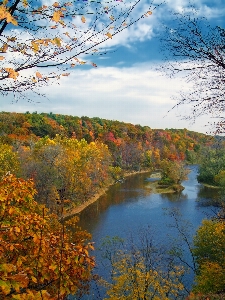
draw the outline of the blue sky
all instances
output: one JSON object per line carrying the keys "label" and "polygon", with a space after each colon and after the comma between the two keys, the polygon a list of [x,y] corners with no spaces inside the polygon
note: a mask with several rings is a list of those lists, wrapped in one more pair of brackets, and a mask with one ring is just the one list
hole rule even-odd
{"label": "blue sky", "polygon": [[[25,111],[49,112],[79,116],[98,117],[149,126],[153,128],[185,128],[201,132],[210,132],[209,128],[205,126],[209,121],[207,116],[197,120],[195,125],[178,117],[190,111],[188,107],[170,110],[176,103],[174,99],[179,96],[180,91],[189,91],[192,85],[181,78],[169,78],[157,69],[164,64],[165,53],[161,51],[163,47],[159,39],[163,37],[165,25],[173,26],[172,18],[174,13],[185,11],[189,11],[190,1],[186,0],[165,0],[165,4],[154,10],[152,15],[144,19],[106,42],[102,47],[107,50],[107,54],[92,58],[98,67],[82,66],[74,68],[69,77],[62,78],[58,84],[50,85],[42,90],[47,96],[31,103],[21,100],[12,103],[10,98],[2,98],[0,109],[4,111],[27,112]],[[224,0],[194,0],[194,5],[197,9],[197,13],[199,17],[205,16],[211,24],[224,26],[225,5]],[[140,13],[149,5],[149,1],[141,0],[140,4],[135,13]],[[51,0],[41,1],[51,3]]]}

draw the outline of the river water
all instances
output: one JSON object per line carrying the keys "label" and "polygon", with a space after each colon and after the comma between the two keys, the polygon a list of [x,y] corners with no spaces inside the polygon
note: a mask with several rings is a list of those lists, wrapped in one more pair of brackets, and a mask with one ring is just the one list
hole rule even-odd
{"label": "river water", "polygon": [[[141,228],[151,227],[155,240],[161,244],[170,245],[174,243],[173,239],[177,238],[177,229],[173,227],[174,221],[169,212],[174,211],[179,212],[182,223],[187,229],[188,234],[192,237],[200,224],[203,218],[209,218],[216,214],[214,208],[204,204],[213,197],[217,197],[217,190],[204,187],[197,182],[196,178],[199,167],[194,165],[189,167],[191,172],[188,175],[188,179],[182,183],[185,189],[180,193],[160,194],[152,193],[150,188],[151,182],[150,173],[144,173],[131,176],[126,178],[125,182],[116,184],[110,187],[107,193],[101,197],[94,203],[85,209],[80,215],[80,226],[92,234],[92,239],[95,243],[96,250],[101,243],[102,239],[109,235],[111,237],[118,236],[125,239],[131,232],[133,236],[138,235]],[[94,253],[100,275],[104,276],[106,271],[101,265],[101,257],[97,249]],[[189,287],[193,281],[193,273],[187,277]],[[189,253],[184,251],[187,260],[190,260]],[[90,296],[84,299],[96,299]]]}

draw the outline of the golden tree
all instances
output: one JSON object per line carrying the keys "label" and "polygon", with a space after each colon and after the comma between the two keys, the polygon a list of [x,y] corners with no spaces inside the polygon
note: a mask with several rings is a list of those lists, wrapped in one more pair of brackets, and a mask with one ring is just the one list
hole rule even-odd
{"label": "golden tree", "polygon": [[90,235],[83,231],[79,230],[76,225],[77,220],[66,222],[63,221],[59,222],[57,216],[51,213],[43,206],[37,204],[33,198],[36,192],[34,188],[31,180],[26,181],[22,179],[17,178],[12,175],[8,175],[0,183],[0,293],[0,299],[64,299],[69,294],[82,293],[88,290],[88,283],[91,278],[91,271],[94,265],[94,261],[88,251],[93,248],[91,243],[89,243]]}

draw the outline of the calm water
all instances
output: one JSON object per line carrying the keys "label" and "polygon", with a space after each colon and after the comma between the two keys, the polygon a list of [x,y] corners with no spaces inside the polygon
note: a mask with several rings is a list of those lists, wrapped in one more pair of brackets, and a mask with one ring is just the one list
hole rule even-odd
{"label": "calm water", "polygon": [[[189,166],[191,171],[188,176],[188,180],[183,182],[184,189],[182,193],[164,194],[155,194],[151,193],[150,184],[151,179],[149,178],[150,174],[147,173],[136,175],[126,178],[125,182],[116,184],[109,189],[109,191],[96,202],[83,211],[80,215],[80,226],[91,233],[97,249],[103,238],[107,236],[119,236],[125,239],[131,231],[134,236],[140,232],[140,228],[146,228],[149,224],[153,231],[155,240],[161,244],[168,245],[174,243],[173,238],[177,238],[177,230],[170,226],[174,222],[173,218],[167,213],[174,209],[179,210],[183,219],[190,223],[187,227],[191,237],[200,224],[203,218],[207,218],[214,215],[215,211],[212,207],[202,205],[212,197],[216,197],[217,190],[208,189],[198,184],[196,177],[198,170],[198,166]],[[100,274],[104,276],[105,270],[101,266],[101,259],[97,250],[95,252]],[[193,273],[188,278],[190,286],[193,279]],[[187,260],[190,259],[187,252]],[[95,299],[90,297],[87,299]]]}

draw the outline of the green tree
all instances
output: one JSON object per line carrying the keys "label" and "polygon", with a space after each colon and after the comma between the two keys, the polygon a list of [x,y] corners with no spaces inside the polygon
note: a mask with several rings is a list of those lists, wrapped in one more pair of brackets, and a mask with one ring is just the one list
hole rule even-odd
{"label": "green tree", "polygon": [[196,259],[197,265],[197,275],[195,279],[196,283],[194,289],[195,292],[200,292],[205,294],[209,293],[213,293],[218,294],[224,292],[225,280],[225,275],[224,271],[225,267],[225,255],[224,257],[225,249],[225,222],[217,220],[203,220],[202,224],[199,228],[194,238],[194,244],[193,253]]}

